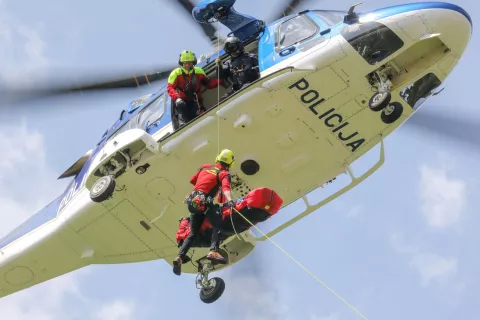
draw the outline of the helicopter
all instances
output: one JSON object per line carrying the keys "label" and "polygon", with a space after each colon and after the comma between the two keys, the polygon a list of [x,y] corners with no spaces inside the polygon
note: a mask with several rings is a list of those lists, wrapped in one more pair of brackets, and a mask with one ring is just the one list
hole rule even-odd
{"label": "helicopter", "polygon": [[[207,248],[191,248],[191,263],[182,266],[182,272],[199,274],[200,299],[207,304],[216,301],[226,288],[222,278],[209,279],[210,273],[233,265],[250,254],[258,242],[270,238],[356,186],[377,171],[384,162],[384,139],[415,114],[428,98],[441,92],[441,87],[460,59],[470,40],[473,22],[467,12],[454,4],[438,2],[421,2],[377,9],[371,12],[356,13],[357,3],[347,11],[315,10],[293,11],[302,1],[292,0],[286,12],[268,23],[234,10],[235,0],[206,0],[194,6],[190,1],[179,0],[178,4],[201,26],[212,43],[220,44],[224,39],[216,35],[211,23],[219,22],[232,31],[227,36],[238,37],[247,51],[258,55],[261,78],[231,95],[227,86],[205,92],[203,96],[207,111],[179,129],[173,102],[168,95],[165,85],[153,93],[139,97],[130,103],[95,145],[67,169],[58,179],[73,178],[63,193],[0,241],[0,298],[75,270],[94,264],[128,263],[162,259],[171,264],[178,251],[175,234],[180,216],[185,213],[184,197],[189,191],[189,173],[216,154],[221,143],[218,131],[228,138],[229,149],[234,150],[238,169],[232,170],[233,193],[241,198],[259,186],[268,186],[283,198],[283,207],[299,199],[304,199],[306,210],[263,236],[257,238],[249,229],[222,242],[221,252],[228,260],[227,265],[215,265],[206,258]],[[2,103],[71,92],[134,87],[166,79],[175,65],[162,70],[140,76],[82,85],[31,89],[27,92],[11,90],[2,95]],[[313,206],[307,202],[306,194],[333,181],[346,172],[353,182]],[[358,178],[349,166],[377,145],[381,146],[378,162]],[[230,58],[223,49],[198,60],[197,64],[210,77],[215,77],[215,60],[218,56],[226,64]]]}

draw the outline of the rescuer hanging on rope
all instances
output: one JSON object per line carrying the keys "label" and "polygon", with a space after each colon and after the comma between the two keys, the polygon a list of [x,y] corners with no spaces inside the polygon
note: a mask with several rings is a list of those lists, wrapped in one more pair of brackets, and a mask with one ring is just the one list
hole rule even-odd
{"label": "rescuer hanging on rope", "polygon": [[194,187],[191,193],[186,200],[190,214],[190,218],[191,230],[189,235],[184,241],[177,257],[173,262],[173,272],[177,275],[181,275],[181,264],[186,261],[186,254],[199,235],[201,226],[206,216],[213,227],[210,250],[206,259],[215,260],[221,263],[226,263],[226,259],[218,253],[219,245],[219,231],[217,227],[221,222],[222,217],[215,209],[213,203],[215,196],[220,192],[218,200],[226,198],[227,204],[232,209],[234,205],[231,194],[231,178],[229,170],[234,164],[234,156],[232,150],[225,149],[217,156],[215,165],[207,164],[203,164],[199,170],[191,177],[190,182]]}
{"label": "rescuer hanging on rope", "polygon": [[[178,117],[178,124],[173,120],[174,130],[185,125],[199,115],[207,111],[203,105],[203,100],[201,91],[202,85],[209,89],[215,88],[223,81],[219,79],[209,79],[202,68],[196,66],[197,62],[197,58],[193,52],[189,50],[185,50],[180,53],[178,64],[181,66],[173,70],[168,79],[167,91],[175,106],[174,110]],[[176,115],[172,114],[172,120]]]}

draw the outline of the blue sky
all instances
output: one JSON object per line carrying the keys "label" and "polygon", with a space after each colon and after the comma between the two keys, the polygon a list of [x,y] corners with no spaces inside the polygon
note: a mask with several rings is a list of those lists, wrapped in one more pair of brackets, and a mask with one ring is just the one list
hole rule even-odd
{"label": "blue sky", "polygon": [[[480,259],[477,252],[479,218],[476,209],[479,205],[479,152],[443,136],[424,132],[406,124],[386,140],[386,163],[381,169],[361,185],[275,237],[277,242],[370,319],[478,319],[478,303]],[[0,300],[1,319],[16,320],[98,319],[107,320],[141,320],[191,316],[200,319],[291,319],[326,320],[360,319],[357,315],[269,243],[260,243],[253,254],[236,265],[220,273],[227,283],[227,289],[223,297],[213,305],[205,305],[198,298],[193,275],[175,276],[166,262],[158,261],[134,264],[93,266],[74,272]],[[132,69],[175,62],[181,49],[190,48],[198,54],[211,51],[199,28],[166,0],[122,1],[69,1],[50,0],[47,7],[44,2],[23,0],[0,0],[0,83],[30,80],[30,75],[51,75],[54,70],[82,74],[122,68]],[[94,145],[130,100],[151,90],[143,87],[139,90],[47,99],[21,105],[17,112],[6,109],[0,111],[0,218],[0,237],[60,194],[68,181],[57,181],[57,177],[77,159]],[[476,103],[474,77],[479,71],[474,58],[480,54],[478,38],[475,33],[463,58],[448,80],[446,88],[440,95],[432,98],[424,108],[437,108],[438,112],[480,119]],[[267,8],[281,6],[285,1],[237,0],[236,9],[268,20],[274,13]],[[347,9],[354,1],[308,1],[299,8]],[[452,0],[470,13],[475,25],[480,7],[474,0]],[[374,0],[363,3],[359,10],[365,11],[406,1]],[[180,23],[185,30],[173,33],[173,26]],[[372,162],[377,154],[369,154],[364,162]],[[312,202],[321,200],[314,194]],[[266,230],[269,225],[258,225]]]}

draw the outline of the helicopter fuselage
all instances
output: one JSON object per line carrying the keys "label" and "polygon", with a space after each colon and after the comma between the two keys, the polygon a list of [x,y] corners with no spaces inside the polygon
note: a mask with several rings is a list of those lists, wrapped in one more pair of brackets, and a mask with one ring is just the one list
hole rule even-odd
{"label": "helicopter fuselage", "polygon": [[[211,90],[203,95],[209,110],[185,127],[175,131],[172,124],[171,101],[164,86],[156,92],[133,101],[91,151],[70,174],[75,177],[62,195],[0,241],[0,297],[4,296],[90,264],[107,263],[124,263],[159,259],[172,260],[177,253],[175,234],[180,216],[188,214],[182,201],[191,188],[187,181],[201,163],[214,159],[218,149],[226,147],[235,151],[238,166],[232,171],[235,195],[241,196],[256,187],[265,186],[277,191],[287,205],[349,170],[349,165],[365,154],[412,116],[431,94],[442,85],[461,57],[470,39],[472,28],[471,18],[463,9],[451,4],[433,2],[394,6],[359,15],[359,22],[343,20],[346,12],[312,10],[289,16],[267,25],[251,39],[245,39],[246,49],[258,54],[262,78],[220,102],[217,97],[223,95],[226,89]],[[231,263],[239,261],[254,250],[256,240],[248,230],[239,238],[233,237],[224,243]],[[112,196],[99,204],[91,200],[90,192],[100,178],[108,175],[115,176],[116,187]],[[216,68],[213,62],[218,55],[225,61],[229,58],[223,50],[198,64],[209,74]],[[195,249],[192,261],[204,256],[207,249]],[[197,272],[196,267],[185,265],[184,272]],[[147,231],[139,221],[145,221],[151,228]]]}

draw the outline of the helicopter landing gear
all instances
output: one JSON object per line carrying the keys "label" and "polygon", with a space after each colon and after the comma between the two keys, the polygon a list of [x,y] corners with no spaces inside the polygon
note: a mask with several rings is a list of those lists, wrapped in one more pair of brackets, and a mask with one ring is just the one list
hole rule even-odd
{"label": "helicopter landing gear", "polygon": [[370,99],[368,104],[370,109],[375,112],[382,111],[381,116],[381,120],[386,124],[390,124],[394,122],[399,119],[403,112],[403,106],[398,102],[392,102],[391,89],[392,86],[391,81],[391,74],[389,74],[389,68],[385,68],[378,71],[374,72],[369,75],[369,81],[372,87],[376,87],[377,91]]}
{"label": "helicopter landing gear", "polygon": [[90,197],[92,201],[99,203],[104,201],[110,198],[114,192],[116,184],[114,176],[110,175],[102,177],[95,182],[92,187],[90,191]]}
{"label": "helicopter landing gear", "polygon": [[402,114],[403,110],[403,105],[398,102],[393,102],[388,105],[388,106],[384,108],[381,114],[381,119],[384,123],[389,124],[394,122],[398,119],[399,119]]}
{"label": "helicopter landing gear", "polygon": [[202,302],[209,304],[214,302],[219,299],[222,295],[225,289],[225,283],[223,279],[216,277],[209,280],[208,277],[209,273],[214,270],[215,265],[219,264],[219,262],[212,260],[207,260],[206,258],[197,261],[198,265],[198,270],[199,274],[196,280],[197,289],[201,289],[199,295]]}
{"label": "helicopter landing gear", "polygon": [[369,101],[369,108],[373,111],[378,112],[376,111],[380,111],[386,107],[387,107],[391,100],[391,93],[388,91],[379,91],[372,96]]}

